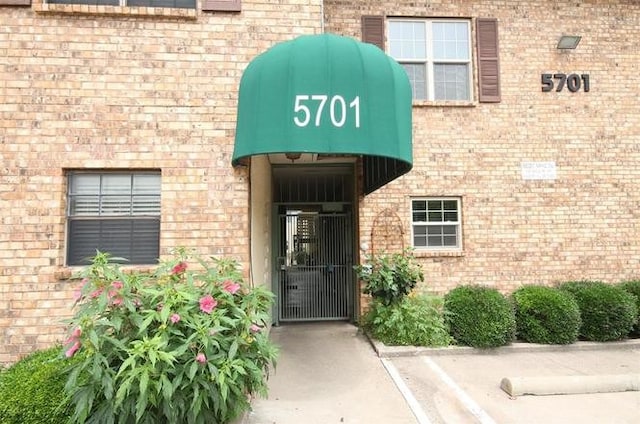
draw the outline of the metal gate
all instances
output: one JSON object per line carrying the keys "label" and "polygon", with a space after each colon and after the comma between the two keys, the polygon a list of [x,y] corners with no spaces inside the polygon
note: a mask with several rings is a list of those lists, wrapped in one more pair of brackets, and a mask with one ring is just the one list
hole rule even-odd
{"label": "metal gate", "polygon": [[279,305],[279,321],[334,320],[350,319],[352,312],[353,268],[352,227],[352,213],[327,213],[288,209],[278,216],[278,232],[280,236],[278,257]]}

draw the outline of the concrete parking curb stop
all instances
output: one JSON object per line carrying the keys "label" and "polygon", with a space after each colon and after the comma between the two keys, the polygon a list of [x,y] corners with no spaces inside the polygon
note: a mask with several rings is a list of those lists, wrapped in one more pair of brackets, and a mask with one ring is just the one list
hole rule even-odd
{"label": "concrete parking curb stop", "polygon": [[615,375],[584,375],[562,376],[534,377],[507,377],[503,378],[500,385],[501,389],[511,396],[532,395],[554,395],[575,394],[604,393],[634,391],[640,391],[640,375],[636,374],[617,374]]}

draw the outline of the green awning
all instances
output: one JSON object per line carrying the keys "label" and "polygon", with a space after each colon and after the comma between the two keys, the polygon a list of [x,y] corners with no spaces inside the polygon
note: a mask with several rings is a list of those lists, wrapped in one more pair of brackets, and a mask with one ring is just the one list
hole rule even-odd
{"label": "green awning", "polygon": [[261,154],[285,153],[351,154],[364,156],[364,192],[369,193],[409,171],[412,166],[412,94],[407,75],[401,66],[377,47],[351,38],[329,34],[318,35],[301,36],[291,41],[280,43],[258,56],[249,64],[242,77],[240,86],[235,144],[232,162],[235,166],[243,158]]}

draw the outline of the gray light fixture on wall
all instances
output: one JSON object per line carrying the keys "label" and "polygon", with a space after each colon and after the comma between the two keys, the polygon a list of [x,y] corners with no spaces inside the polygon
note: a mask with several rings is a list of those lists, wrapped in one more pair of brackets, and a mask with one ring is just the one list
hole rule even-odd
{"label": "gray light fixture on wall", "polygon": [[565,50],[570,49],[575,49],[578,45],[581,39],[581,36],[569,35],[564,35],[560,37],[560,38],[557,45],[557,49]]}

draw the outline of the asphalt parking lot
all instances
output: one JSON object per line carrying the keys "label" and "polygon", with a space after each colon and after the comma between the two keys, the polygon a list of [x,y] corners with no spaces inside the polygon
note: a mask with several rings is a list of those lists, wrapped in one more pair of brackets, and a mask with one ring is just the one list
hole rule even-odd
{"label": "asphalt parking lot", "polygon": [[511,396],[500,388],[502,378],[548,377],[551,386],[559,379],[574,376],[606,380],[612,376],[640,376],[640,340],[604,344],[580,343],[568,346],[539,346],[522,344],[486,351],[467,348],[430,349],[390,348],[370,342],[356,327],[343,323],[285,325],[272,330],[271,337],[281,350],[280,359],[269,380],[269,396],[265,399],[254,399],[252,412],[241,421],[246,424],[305,424],[352,423],[380,424],[481,423],[486,424],[537,423],[623,424],[640,423],[640,386],[635,391],[534,396],[530,395]]}

